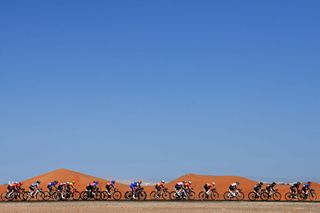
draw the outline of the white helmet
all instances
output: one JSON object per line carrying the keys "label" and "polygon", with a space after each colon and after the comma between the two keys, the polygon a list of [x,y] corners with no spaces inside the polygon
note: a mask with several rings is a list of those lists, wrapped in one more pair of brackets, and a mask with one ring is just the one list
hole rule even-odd
{"label": "white helmet", "polygon": [[213,185],[215,185],[215,182],[210,183]]}
{"label": "white helmet", "polygon": [[161,183],[165,183],[165,180],[161,180]]}
{"label": "white helmet", "polygon": [[190,184],[192,184],[192,182],[190,181],[187,182]]}

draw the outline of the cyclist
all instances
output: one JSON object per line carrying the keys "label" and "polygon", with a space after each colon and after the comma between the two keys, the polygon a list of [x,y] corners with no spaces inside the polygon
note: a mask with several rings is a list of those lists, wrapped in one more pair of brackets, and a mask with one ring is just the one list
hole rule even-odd
{"label": "cyclist", "polygon": [[260,182],[256,184],[253,189],[254,189],[254,190],[256,194],[256,195],[260,196],[261,191],[263,184],[263,182]]}
{"label": "cyclist", "polygon": [[66,184],[67,183],[62,182],[64,183],[60,183],[57,188],[58,191],[60,192],[64,191]]}
{"label": "cyclist", "polygon": [[99,185],[98,181],[93,181],[93,182],[88,184],[86,187],[87,191],[89,192],[89,196],[92,197],[93,197],[93,192],[98,189],[98,183]]}
{"label": "cyclist", "polygon": [[190,181],[185,181],[184,184],[184,188],[188,190],[192,190],[191,186],[192,184],[192,182]]}
{"label": "cyclist", "polygon": [[57,188],[58,192],[60,192],[62,200],[63,199],[65,199],[63,191],[64,192],[66,189],[67,184],[64,182],[62,183],[60,183]]}
{"label": "cyclist", "polygon": [[155,185],[155,189],[157,192],[161,191],[164,187],[165,186],[165,182],[166,181],[162,180],[160,182]]}
{"label": "cyclist", "polygon": [[16,184],[15,188],[18,192],[20,190],[23,184],[23,182],[18,182],[20,183]]}
{"label": "cyclist", "polygon": [[176,183],[175,187],[176,191],[176,193],[180,198],[181,194],[181,193],[184,187],[184,183],[185,181],[181,182]]}
{"label": "cyclist", "polygon": [[70,196],[71,191],[74,187],[75,181],[69,181],[71,182],[66,182],[65,190],[66,190],[68,196]]}
{"label": "cyclist", "polygon": [[266,186],[266,190],[269,195],[271,195],[271,193],[277,191],[273,188],[277,185],[274,181],[273,183],[269,184]]}
{"label": "cyclist", "polygon": [[22,182],[13,182],[9,184],[7,188],[7,195],[5,196],[9,197],[12,193],[17,192],[19,192],[20,189],[23,184]]}
{"label": "cyclist", "polygon": [[113,180],[109,182],[107,182],[105,188],[106,186],[106,190],[109,196],[111,196],[111,190],[114,189],[115,185],[115,181]]}
{"label": "cyclist", "polygon": [[133,199],[136,199],[136,194],[137,190],[141,188],[142,181],[140,180],[137,181],[132,183],[131,182],[130,187],[131,188],[133,195]]}
{"label": "cyclist", "polygon": [[209,195],[210,190],[216,189],[214,188],[215,186],[215,182],[210,182],[212,183],[207,183],[203,186],[206,196],[210,196]]}
{"label": "cyclist", "polygon": [[290,191],[293,196],[293,198],[296,198],[297,194],[298,194],[299,188],[301,184],[300,182],[296,182],[296,183],[290,185]]}
{"label": "cyclist", "polygon": [[48,183],[47,187],[49,191],[49,192],[53,191],[53,188],[57,188],[56,187],[58,183],[58,182],[56,179],[55,181]]}
{"label": "cyclist", "polygon": [[229,187],[229,193],[233,196],[231,197],[235,197],[237,192],[238,192],[238,186],[241,184],[238,182],[234,182],[236,183],[232,183]]}
{"label": "cyclist", "polygon": [[17,182],[12,182],[8,184],[7,189],[7,195],[11,194],[15,189],[16,183]]}
{"label": "cyclist", "polygon": [[30,185],[30,188],[29,186],[31,196],[33,197],[36,191],[39,189],[40,181],[39,180],[35,182]]}
{"label": "cyclist", "polygon": [[306,195],[307,195],[309,191],[311,186],[311,182],[309,180],[307,183],[303,185],[302,189],[302,193]]}
{"label": "cyclist", "polygon": [[69,181],[71,182],[67,182],[66,185],[66,190],[70,191],[73,187],[74,189],[75,181]]}

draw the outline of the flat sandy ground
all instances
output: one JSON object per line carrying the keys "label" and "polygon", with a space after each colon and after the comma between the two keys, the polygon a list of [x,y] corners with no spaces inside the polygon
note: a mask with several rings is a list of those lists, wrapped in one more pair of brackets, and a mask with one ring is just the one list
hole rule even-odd
{"label": "flat sandy ground", "polygon": [[90,212],[97,213],[103,212],[112,213],[163,213],[161,212],[170,213],[188,213],[201,212],[210,213],[214,212],[237,213],[244,213],[249,212],[260,213],[264,212],[273,213],[286,212],[295,213],[304,212],[302,213],[320,212],[320,203],[289,203],[283,202],[279,203],[271,202],[199,202],[45,202],[37,202],[35,203],[0,203],[0,212],[26,212],[35,213],[50,212],[54,213],[59,212],[69,212],[86,213]]}

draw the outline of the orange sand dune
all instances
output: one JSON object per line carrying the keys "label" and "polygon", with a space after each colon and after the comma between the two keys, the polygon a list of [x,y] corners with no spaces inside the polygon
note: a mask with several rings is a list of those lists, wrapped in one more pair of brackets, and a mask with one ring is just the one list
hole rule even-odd
{"label": "orange sand dune", "polygon": [[[185,180],[186,181],[192,181],[192,185],[197,197],[199,192],[203,190],[203,184],[210,182],[215,182],[217,190],[220,195],[220,199],[223,199],[223,194],[227,191],[230,184],[234,182],[240,182],[240,186],[245,194],[246,199],[249,192],[251,192],[253,187],[257,182],[243,177],[233,176],[212,176],[191,174],[187,174],[176,179],[166,184],[170,191],[174,191],[174,186],[177,182]],[[107,180],[80,173],[65,169],[58,169],[45,174],[40,175],[35,177],[24,181],[24,187],[27,189],[29,185],[37,180],[41,181],[40,187],[41,187],[45,190],[48,183],[55,180],[62,182],[70,181],[74,180],[76,182],[75,186],[79,191],[83,191],[88,183],[95,180],[99,181],[99,185],[101,189],[104,189]],[[284,198],[284,194],[289,191],[289,185],[282,185],[277,187],[282,195],[282,198]],[[129,186],[125,184],[116,183],[116,187],[123,193],[129,190]],[[318,192],[320,191],[320,184],[313,183],[312,187]],[[154,186],[146,186],[145,189],[148,194],[154,189]],[[0,185],[0,193],[4,192],[6,189],[6,185]]]}
{"label": "orange sand dune", "polygon": [[222,199],[223,194],[227,191],[230,184],[236,182],[240,182],[240,188],[242,188],[245,193],[245,194],[251,191],[253,186],[257,183],[247,178],[246,178],[234,176],[209,176],[203,175],[189,174],[181,177],[167,184],[169,188],[173,188],[176,182],[183,181],[183,180],[188,181],[192,181],[192,186],[197,196],[199,192],[203,190],[204,183],[208,183],[215,182],[217,190],[220,195],[220,199]]}

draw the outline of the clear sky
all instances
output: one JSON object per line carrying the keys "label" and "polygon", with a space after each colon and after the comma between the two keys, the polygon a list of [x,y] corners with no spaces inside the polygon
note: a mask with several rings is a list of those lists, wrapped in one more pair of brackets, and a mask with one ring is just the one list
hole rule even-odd
{"label": "clear sky", "polygon": [[58,168],[67,168],[102,177],[131,178],[170,178],[189,173],[285,178],[308,177],[318,180],[320,156],[320,2],[315,0],[303,1],[286,0],[238,1],[139,0],[135,1],[60,1],[18,1],[0,1],[0,182],[5,182],[9,179],[22,179]]}

